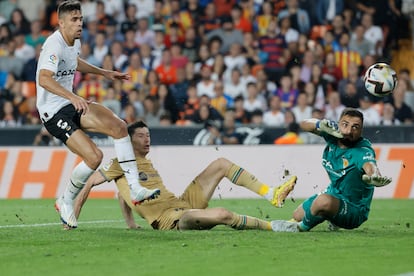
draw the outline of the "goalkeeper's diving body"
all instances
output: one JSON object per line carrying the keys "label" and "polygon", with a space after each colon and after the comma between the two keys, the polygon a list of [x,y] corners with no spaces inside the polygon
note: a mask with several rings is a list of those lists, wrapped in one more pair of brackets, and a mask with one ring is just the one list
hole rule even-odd
{"label": "goalkeeper's diving body", "polygon": [[358,227],[367,220],[375,187],[385,186],[391,182],[391,178],[381,175],[376,163],[375,153],[369,140],[362,137],[363,121],[363,114],[355,108],[346,108],[342,113],[338,123],[326,119],[320,120],[312,119],[304,120],[300,125],[302,130],[314,133],[323,137],[327,143],[322,158],[322,164],[328,174],[331,182],[325,191],[307,199],[294,211],[292,220],[288,221],[281,220],[273,221],[274,231],[289,232],[309,231],[317,225],[326,220],[330,223],[330,229],[344,228],[353,229]]}
{"label": "goalkeeper's diving body", "polygon": [[293,190],[297,180],[296,176],[287,177],[286,182],[277,187],[273,187],[261,182],[254,176],[239,166],[224,158],[219,158],[208,165],[187,187],[181,196],[177,197],[165,187],[160,176],[150,160],[146,158],[150,150],[150,132],[145,122],[139,121],[128,126],[128,132],[130,136],[140,173],[140,182],[142,186],[151,189],[158,189],[162,192],[157,198],[144,202],[139,205],[133,205],[130,200],[130,191],[123,171],[116,158],[111,160],[109,164],[102,167],[91,176],[75,201],[74,213],[77,219],[82,207],[85,202],[92,187],[108,181],[114,180],[118,189],[122,213],[129,228],[140,228],[135,222],[132,211],[133,210],[146,220],[154,229],[167,230],[177,229],[182,230],[207,230],[219,225],[226,225],[238,230],[249,229],[272,230],[272,222],[245,215],[241,215],[220,207],[208,208],[208,203],[221,180],[226,178],[236,185],[242,186],[263,197],[276,207],[281,207],[289,193]]}

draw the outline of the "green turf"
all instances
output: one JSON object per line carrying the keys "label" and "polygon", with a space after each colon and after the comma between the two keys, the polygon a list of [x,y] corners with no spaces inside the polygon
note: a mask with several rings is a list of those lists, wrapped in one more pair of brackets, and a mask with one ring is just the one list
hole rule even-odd
{"label": "green turf", "polygon": [[[64,232],[56,222],[58,218],[53,208],[53,200],[0,200],[0,275],[180,275],[395,275],[407,273],[414,275],[414,200],[374,200],[369,220],[358,229],[350,231],[327,232],[327,224],[322,224],[308,233],[277,233],[262,231],[238,231],[221,226],[209,231],[154,231],[139,217],[136,221],[144,228],[140,230],[126,230],[116,200],[89,200],[85,206],[77,230]],[[263,200],[214,200],[210,206],[222,206],[237,212],[267,219],[289,219],[292,211],[300,201],[286,203],[283,209],[275,209]]]}

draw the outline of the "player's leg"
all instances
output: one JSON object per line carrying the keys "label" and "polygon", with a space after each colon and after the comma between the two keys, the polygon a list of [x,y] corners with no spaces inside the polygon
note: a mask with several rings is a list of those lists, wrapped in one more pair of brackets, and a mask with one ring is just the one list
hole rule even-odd
{"label": "player's leg", "polygon": [[178,225],[178,229],[183,230],[207,230],[212,228],[218,225],[226,225],[238,230],[256,229],[267,230],[271,230],[270,222],[262,220],[257,218],[244,215],[240,215],[221,207],[216,208],[200,209],[193,209],[186,212],[182,215],[179,221]]}
{"label": "player's leg", "polygon": [[296,177],[294,176],[278,187],[273,188],[266,184],[260,181],[253,175],[239,166],[224,158],[220,158],[207,165],[209,166],[197,176],[196,180],[200,185],[207,200],[211,198],[219,182],[225,177],[229,179],[232,183],[246,188],[261,196],[262,196],[269,200],[274,206],[281,207],[286,197],[293,189],[296,182]]}
{"label": "player's leg", "polygon": [[127,126],[125,122],[118,117],[109,109],[101,105],[95,103],[89,105],[89,112],[85,115],[81,117],[81,127],[87,131],[101,133],[109,136],[114,139],[114,145],[119,163],[124,172],[131,190],[131,197],[134,203],[139,205],[142,201],[156,197],[161,192],[157,189],[149,190],[143,187],[139,183],[138,169],[136,164],[136,160],[130,138],[127,131]]}
{"label": "player's leg", "polygon": [[324,194],[315,195],[309,198],[302,203],[294,212],[293,217],[295,221],[301,221],[299,222],[295,222],[279,220],[272,222],[272,226],[274,231],[279,231],[283,232],[285,231],[292,232],[296,226],[297,230],[304,231],[308,231],[310,230],[327,219],[334,217],[339,211],[340,203],[339,199],[329,194],[323,193]]}

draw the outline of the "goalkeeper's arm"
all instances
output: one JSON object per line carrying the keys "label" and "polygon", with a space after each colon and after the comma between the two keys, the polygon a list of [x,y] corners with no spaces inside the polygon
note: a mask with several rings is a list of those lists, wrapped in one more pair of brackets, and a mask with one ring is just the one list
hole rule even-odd
{"label": "goalkeeper's arm", "polygon": [[365,173],[362,177],[362,180],[369,185],[372,185],[377,187],[381,187],[389,184],[392,180],[390,177],[382,176],[381,175],[378,168],[376,164],[372,162],[367,162],[363,165],[363,169]]}
{"label": "goalkeeper's arm", "polygon": [[318,120],[320,119],[311,118],[313,119],[307,119],[301,122],[300,126],[303,131],[311,132],[318,135],[321,135],[321,133],[326,133],[330,135],[338,138],[342,138],[343,136],[340,132],[336,123],[336,122],[326,119]]}

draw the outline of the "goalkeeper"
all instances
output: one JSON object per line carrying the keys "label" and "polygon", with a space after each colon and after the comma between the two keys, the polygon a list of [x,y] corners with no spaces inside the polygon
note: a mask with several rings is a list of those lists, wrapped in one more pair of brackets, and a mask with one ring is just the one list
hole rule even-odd
{"label": "goalkeeper", "polygon": [[115,180],[119,192],[119,196],[122,212],[129,228],[139,228],[135,223],[132,213],[132,209],[146,220],[154,229],[165,230],[175,229],[186,230],[192,229],[197,230],[210,229],[217,225],[226,225],[236,229],[249,229],[272,230],[272,222],[244,215],[240,215],[223,208],[207,208],[208,202],[220,181],[225,177],[236,185],[242,186],[263,197],[276,207],[281,207],[289,193],[293,190],[296,183],[296,176],[292,176],[283,184],[274,188],[267,185],[239,166],[224,158],[220,158],[214,161],[194,179],[181,196],[177,197],[165,187],[160,176],[150,160],[145,157],[150,152],[150,132],[145,123],[139,121],[131,124],[128,128],[137,162],[140,169],[140,182],[144,187],[161,189],[161,195],[154,199],[135,206],[130,202],[129,188],[123,171],[116,158],[92,174],[76,199],[74,211],[76,218],[79,216],[80,210],[87,198],[92,187],[107,181]]}
{"label": "goalkeeper", "polygon": [[390,183],[391,179],[381,175],[376,164],[375,153],[369,141],[361,136],[363,127],[363,114],[356,109],[346,108],[342,113],[339,120],[339,127],[335,122],[325,119],[321,120],[313,119],[304,120],[300,125],[302,130],[314,133],[323,137],[327,143],[322,158],[322,164],[328,174],[331,182],[325,191],[320,194],[312,196],[303,202],[293,213],[293,220],[287,221],[279,220],[272,223],[273,231],[288,232],[308,231],[326,220],[330,221],[330,226],[351,229],[358,227],[367,220],[374,191],[374,187],[381,187]]}

